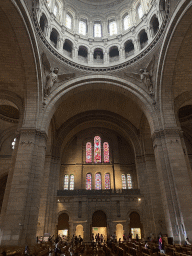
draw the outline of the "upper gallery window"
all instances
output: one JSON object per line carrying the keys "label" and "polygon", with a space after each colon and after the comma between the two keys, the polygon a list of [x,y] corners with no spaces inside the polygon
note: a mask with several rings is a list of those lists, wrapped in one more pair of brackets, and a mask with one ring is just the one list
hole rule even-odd
{"label": "upper gallery window", "polygon": [[101,190],[101,174],[100,173],[96,173],[95,178],[95,189],[97,190]]}
{"label": "upper gallery window", "polygon": [[101,163],[101,138],[99,136],[95,136],[94,141],[94,162],[97,163]]}
{"label": "upper gallery window", "polygon": [[94,37],[101,37],[101,24],[99,23],[95,23],[94,26]]}
{"label": "upper gallery window", "polygon": [[51,0],[47,0],[47,4],[50,9],[51,6]]}
{"label": "upper gallery window", "polygon": [[129,27],[130,29],[131,23],[130,15],[126,15],[123,20],[124,28],[124,30],[127,30]]}
{"label": "upper gallery window", "polygon": [[91,142],[87,142],[86,145],[86,163],[92,163],[92,146]]}
{"label": "upper gallery window", "polygon": [[70,175],[70,181],[69,188],[70,190],[74,190],[74,175],[72,175],[74,174]]}
{"label": "upper gallery window", "polygon": [[56,3],[54,7],[54,8],[53,12],[56,17],[58,15],[59,7],[58,9],[58,4]]}
{"label": "upper gallery window", "polygon": [[[104,142],[102,148],[101,140],[100,136],[95,136],[94,139],[94,145],[92,148],[92,144],[91,142],[87,142],[86,145],[86,163],[92,163],[94,160],[94,163],[100,163],[102,162],[107,163],[111,162],[109,160],[109,144],[108,142]],[[94,155],[94,159],[93,161],[92,155]]]}
{"label": "upper gallery window", "polygon": [[66,14],[66,27],[69,29],[73,28],[72,27],[72,17],[68,14]]}
{"label": "upper gallery window", "polygon": [[138,15],[140,19],[143,17],[143,13],[142,6],[140,4],[137,9]]}
{"label": "upper gallery window", "polygon": [[110,36],[117,34],[117,25],[116,21],[110,21],[109,24],[109,32]]}
{"label": "upper gallery window", "polygon": [[73,175],[68,176],[70,175],[64,175],[64,190],[74,190],[74,175],[72,174]]}
{"label": "upper gallery window", "polygon": [[86,35],[87,25],[85,21],[81,20],[79,23],[79,33],[83,35]]}
{"label": "upper gallery window", "polygon": [[126,175],[124,174],[121,175],[122,183],[122,189],[132,189],[132,179],[130,174],[127,174],[127,178],[126,180]]}
{"label": "upper gallery window", "polygon": [[16,148],[15,147],[16,142],[16,138],[14,138],[14,140],[12,142],[12,149]]}
{"label": "upper gallery window", "polygon": [[110,189],[111,188],[110,181],[110,174],[108,173],[106,174],[105,175],[105,189]]}
{"label": "upper gallery window", "polygon": [[86,176],[86,190],[91,190],[92,188],[92,177],[90,173],[89,172]]}
{"label": "upper gallery window", "polygon": [[69,179],[69,175],[65,175],[64,178],[64,190],[68,190]]}

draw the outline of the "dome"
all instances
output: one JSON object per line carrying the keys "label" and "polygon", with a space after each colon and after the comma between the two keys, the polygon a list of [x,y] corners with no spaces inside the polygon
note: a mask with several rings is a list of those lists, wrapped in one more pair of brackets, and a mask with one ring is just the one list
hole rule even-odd
{"label": "dome", "polygon": [[142,1],[132,0],[106,0],[102,1],[78,0],[65,1],[57,0],[53,2],[52,0],[47,0],[40,3],[34,3],[34,19],[38,33],[46,46],[61,60],[70,65],[86,69],[103,71],[110,70],[111,67],[118,69],[131,64],[148,53],[153,48],[163,32],[168,16],[169,6],[164,3],[163,8],[161,3],[157,5],[155,1],[149,0]]}

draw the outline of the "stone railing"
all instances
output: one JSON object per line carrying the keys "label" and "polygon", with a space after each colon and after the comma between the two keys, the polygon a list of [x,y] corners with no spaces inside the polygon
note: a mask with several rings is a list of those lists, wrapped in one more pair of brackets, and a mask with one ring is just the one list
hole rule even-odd
{"label": "stone railing", "polygon": [[110,189],[106,190],[92,190],[81,189],[77,190],[59,190],[57,191],[57,195],[58,197],[65,196],[78,196],[83,195],[90,196],[113,195],[120,195],[118,194],[127,195],[135,195],[140,196],[140,190],[138,189],[120,189],[114,190]]}

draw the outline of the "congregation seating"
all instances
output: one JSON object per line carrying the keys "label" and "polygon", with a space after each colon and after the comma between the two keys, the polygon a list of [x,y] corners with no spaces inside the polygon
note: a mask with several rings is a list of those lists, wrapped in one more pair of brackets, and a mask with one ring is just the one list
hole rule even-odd
{"label": "congregation seating", "polygon": [[[92,255],[99,256],[158,256],[183,256],[192,255],[192,246],[172,245],[166,244],[164,248],[165,253],[161,253],[158,248],[158,243],[148,242],[148,248],[145,248],[144,243],[135,241],[131,242],[123,242],[117,243],[110,241],[106,242],[108,243],[102,244],[98,244],[90,242],[88,243],[79,243],[75,245],[73,242],[65,244],[61,242],[58,247],[59,249],[59,255],[64,256],[62,255],[69,256],[73,255],[76,256],[89,256],[87,255],[94,256]],[[49,255],[50,246],[52,246],[52,256],[54,256],[54,244],[46,243],[41,244],[37,244],[36,246],[29,247],[29,255],[34,256],[45,256]],[[7,256],[20,256],[24,255],[24,248],[20,247],[15,247],[9,248],[3,247],[5,248],[0,248],[0,256],[4,250]]]}

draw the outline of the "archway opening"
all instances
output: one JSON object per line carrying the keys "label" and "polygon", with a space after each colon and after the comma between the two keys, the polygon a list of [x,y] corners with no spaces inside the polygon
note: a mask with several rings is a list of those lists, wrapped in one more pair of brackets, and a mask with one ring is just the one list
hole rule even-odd
{"label": "archway opening", "polygon": [[69,217],[67,213],[63,213],[59,215],[58,220],[58,235],[63,236],[69,236]]}
{"label": "archway opening", "polygon": [[139,34],[139,38],[141,50],[142,49],[148,44],[148,37],[146,32],[144,31],[146,30],[142,30]]}
{"label": "archway opening", "polygon": [[73,45],[71,41],[67,39],[66,39],[64,43],[63,48],[64,51],[67,56],[72,57],[72,53]]}
{"label": "archway opening", "polygon": [[50,40],[54,47],[57,48],[58,38],[59,40],[59,35],[57,31],[53,28],[51,33],[50,36]]}
{"label": "archway opening", "polygon": [[140,215],[136,212],[132,212],[129,217],[130,217],[130,228],[129,232],[133,233],[132,234],[132,239],[136,239],[138,235],[138,239],[141,239],[142,237],[142,225],[140,221]]}
{"label": "archway opening", "polygon": [[80,224],[76,226],[76,232],[75,233],[77,237],[81,236],[79,237],[84,238],[84,235],[83,226]]}
{"label": "archway opening", "polygon": [[43,13],[40,19],[40,26],[43,33],[46,33],[46,29],[48,25],[48,21],[44,13]]}
{"label": "archway opening", "polygon": [[134,54],[134,45],[132,41],[133,40],[130,40],[126,42],[125,45],[125,56],[126,58]]}
{"label": "archway opening", "polygon": [[153,36],[155,36],[159,29],[159,22],[157,17],[156,16],[155,14],[152,18],[150,23],[151,23],[152,30],[153,34]]}
{"label": "archway opening", "polygon": [[94,236],[94,239],[98,233],[101,238],[101,234],[106,242],[107,238],[107,219],[106,215],[103,211],[99,210],[95,212],[94,212],[92,216],[92,236]]}

